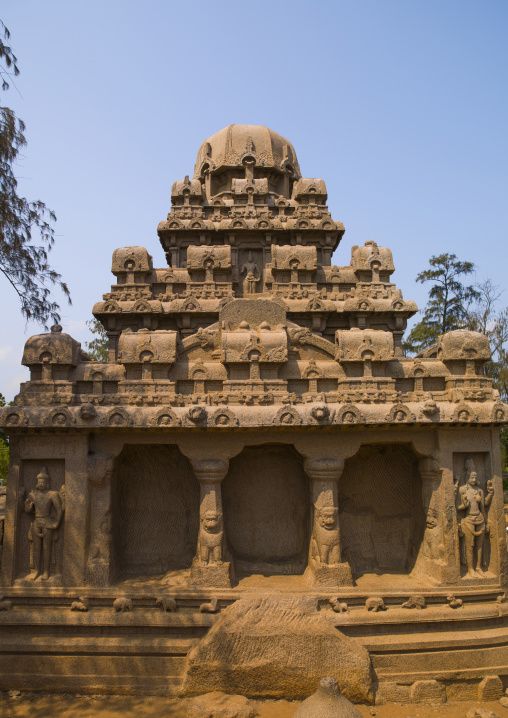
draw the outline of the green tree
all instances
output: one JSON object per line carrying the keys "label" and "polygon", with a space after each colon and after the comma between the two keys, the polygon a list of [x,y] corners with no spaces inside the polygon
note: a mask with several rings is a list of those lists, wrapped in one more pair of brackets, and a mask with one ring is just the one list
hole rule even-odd
{"label": "green tree", "polygon": [[86,343],[87,351],[90,358],[94,361],[99,361],[104,362],[108,361],[108,352],[109,342],[106,331],[102,324],[95,318],[87,322],[87,325],[91,332],[95,337],[94,339]]}
{"label": "green tree", "polygon": [[[466,326],[470,330],[481,332],[488,337],[492,355],[491,361],[487,362],[484,367],[485,374],[493,379],[493,386],[499,391],[501,401],[508,402],[508,308],[499,309],[502,291],[488,279],[475,285],[478,295],[477,300],[468,308]],[[503,472],[508,472],[508,429],[504,428],[500,430],[502,468]],[[505,488],[508,489],[508,483],[505,479]]]}
{"label": "green tree", "polygon": [[493,379],[494,388],[499,389],[501,401],[508,401],[508,308],[497,310],[502,293],[499,287],[495,286],[489,278],[482,283],[476,284],[477,299],[467,310],[465,326],[471,330],[483,333],[488,337],[491,349],[492,359],[485,366],[485,374]]}
{"label": "green tree", "polygon": [[449,254],[445,253],[438,256],[432,256],[429,261],[430,267],[417,274],[416,281],[420,283],[432,283],[429,292],[429,300],[423,312],[423,319],[414,326],[403,345],[406,354],[417,353],[435,344],[439,335],[463,327],[467,319],[467,311],[470,304],[479,297],[478,290],[472,285],[464,285],[461,281],[462,277],[470,275],[474,272],[474,265],[470,262],[459,260],[455,254]]}
{"label": "green tree", "polygon": [[[60,320],[59,305],[52,299],[51,288],[57,286],[71,303],[69,289],[61,277],[49,264],[49,253],[54,243],[54,229],[52,223],[56,221],[56,215],[40,200],[30,201],[18,195],[18,184],[14,169],[21,149],[26,146],[25,125],[9,107],[0,106],[0,271],[16,292],[20,301],[22,314],[25,318],[46,325],[49,318],[56,322]],[[1,91],[8,91],[12,78],[19,75],[17,59],[7,42],[10,36],[9,31],[0,20],[0,63]]]}

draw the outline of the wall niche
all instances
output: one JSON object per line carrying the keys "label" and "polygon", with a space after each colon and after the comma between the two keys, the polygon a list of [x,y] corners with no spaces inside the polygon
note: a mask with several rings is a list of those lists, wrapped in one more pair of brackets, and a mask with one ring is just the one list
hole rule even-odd
{"label": "wall niche", "polygon": [[226,534],[229,548],[235,560],[235,566],[239,575],[256,573],[264,575],[287,574],[303,574],[307,564],[309,540],[310,512],[309,483],[303,468],[302,458],[291,445],[264,445],[245,448],[239,455],[231,460],[228,473],[223,482],[222,491]]}
{"label": "wall niche", "polygon": [[424,532],[424,513],[422,499],[422,484],[418,469],[418,459],[408,445],[364,445],[355,456],[347,460],[339,485],[340,526],[344,559],[349,561],[354,574],[377,572],[409,573],[413,567]]}
{"label": "wall niche", "polygon": [[117,578],[127,578],[165,574],[169,571],[188,568],[191,564],[196,548],[199,520],[199,485],[189,461],[175,445],[126,445],[116,460],[113,484],[113,540],[115,573]]}

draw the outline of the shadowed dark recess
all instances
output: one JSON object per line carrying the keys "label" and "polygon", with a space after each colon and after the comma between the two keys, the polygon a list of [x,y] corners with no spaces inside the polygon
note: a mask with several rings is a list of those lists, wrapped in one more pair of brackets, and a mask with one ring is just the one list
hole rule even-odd
{"label": "shadowed dark recess", "polygon": [[199,521],[199,486],[188,460],[176,446],[130,446],[125,447],[116,461],[113,501],[113,521],[115,556],[118,576],[152,575],[189,567],[195,553]]}

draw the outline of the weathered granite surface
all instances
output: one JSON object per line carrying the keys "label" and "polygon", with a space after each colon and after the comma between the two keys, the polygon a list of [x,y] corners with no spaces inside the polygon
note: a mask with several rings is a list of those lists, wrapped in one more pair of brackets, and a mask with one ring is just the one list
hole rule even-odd
{"label": "weathered granite surface", "polygon": [[[395,267],[391,251],[370,240],[352,248],[348,266],[330,265],[345,227],[330,217],[324,180],[302,177],[292,143],[263,126],[231,125],[206,140],[199,149],[194,176],[172,184],[170,214],[157,227],[167,266],[158,270],[144,247],[123,247],[113,252],[112,271],[117,281],[93,308],[109,339],[109,361],[94,362],[60,326],[27,340],[22,361],[31,371],[13,405],[0,410],[0,421],[10,435],[11,449],[1,564],[0,687],[48,686],[57,690],[179,693],[191,680],[188,657],[202,655],[221,624],[221,612],[248,592],[262,605],[268,592],[317,602],[317,614],[368,658],[372,686],[359,679],[348,691],[357,701],[379,692],[419,700],[419,696],[478,695],[484,680],[505,686],[508,680],[507,561],[498,429],[507,423],[508,411],[482,369],[491,352],[484,335],[461,330],[441,336],[436,346],[411,359],[402,355],[402,335],[417,307],[390,281]],[[297,695],[295,673],[278,683],[276,670],[253,682],[251,667],[219,655],[234,691],[247,695]],[[320,677],[313,655],[317,638],[309,617],[309,632],[299,631],[299,673],[306,676],[305,692],[313,692]],[[326,674],[341,679],[340,667],[327,664]],[[242,647],[251,657],[256,637]]]}

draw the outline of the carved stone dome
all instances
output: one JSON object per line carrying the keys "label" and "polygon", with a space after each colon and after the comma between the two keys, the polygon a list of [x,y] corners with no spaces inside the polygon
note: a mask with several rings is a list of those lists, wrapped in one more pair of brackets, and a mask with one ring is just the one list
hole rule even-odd
{"label": "carved stone dome", "polygon": [[233,124],[224,128],[204,141],[199,150],[196,163],[194,178],[202,178],[207,170],[213,172],[225,167],[243,167],[245,163],[254,161],[256,166],[276,170],[280,172],[288,172],[293,179],[300,179],[301,175],[295,151],[292,145],[288,140],[263,125],[237,125]]}

